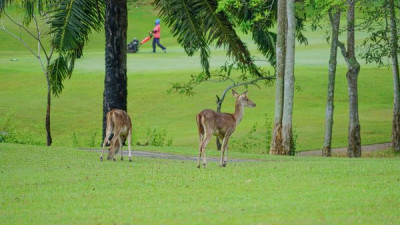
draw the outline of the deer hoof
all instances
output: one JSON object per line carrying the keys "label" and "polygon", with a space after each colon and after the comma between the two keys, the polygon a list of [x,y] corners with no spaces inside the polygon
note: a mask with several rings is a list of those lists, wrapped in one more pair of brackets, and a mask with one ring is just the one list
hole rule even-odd
{"label": "deer hoof", "polygon": [[121,161],[123,161],[123,157],[121,157]]}
{"label": "deer hoof", "polygon": [[203,164],[204,169],[206,169],[207,165],[205,164]]}
{"label": "deer hoof", "polygon": [[103,157],[100,157],[100,161],[103,161]]}
{"label": "deer hoof", "polygon": [[200,168],[200,164],[199,165],[198,163],[197,168]]}
{"label": "deer hoof", "polygon": [[113,158],[114,163],[116,160],[116,158]]}
{"label": "deer hoof", "polygon": [[129,161],[132,162],[133,162],[132,158],[129,158]]}
{"label": "deer hoof", "polygon": [[225,160],[222,165],[222,167],[226,167],[227,163]]}

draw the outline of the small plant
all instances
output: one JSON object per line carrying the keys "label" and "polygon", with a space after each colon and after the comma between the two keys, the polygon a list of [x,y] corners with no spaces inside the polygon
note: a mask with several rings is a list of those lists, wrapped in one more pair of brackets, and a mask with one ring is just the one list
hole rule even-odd
{"label": "small plant", "polygon": [[297,142],[298,135],[296,127],[294,126],[292,130],[292,144],[290,150],[289,155],[294,156],[296,154]]}
{"label": "small plant", "polygon": [[[16,122],[11,119],[15,116],[14,115],[13,113],[7,113],[5,116],[0,118],[0,142],[11,143],[25,144],[36,145],[44,145],[44,141],[39,139],[37,134],[42,132],[42,131],[41,127],[37,126],[29,127],[25,127],[20,125]],[[17,127],[22,127],[24,128],[17,129]]]}
{"label": "small plant", "polygon": [[89,144],[88,142],[88,147],[94,147],[98,146],[96,144],[97,133],[95,130],[94,132],[92,131],[93,133],[90,137]]}
{"label": "small plant", "polygon": [[78,147],[79,145],[78,137],[77,136],[75,132],[75,130],[72,135],[72,146],[74,147]]}
{"label": "small plant", "polygon": [[265,116],[265,123],[259,128],[257,123],[253,124],[253,125],[249,132],[244,136],[240,138],[236,139],[232,137],[231,145],[231,149],[241,152],[245,152],[249,153],[251,152],[256,153],[262,153],[264,154],[269,152],[270,147],[270,143],[272,136],[272,126],[267,114]]}
{"label": "small plant", "polygon": [[171,146],[173,141],[172,139],[168,139],[167,141],[167,133],[165,129],[149,128],[147,131],[145,140],[143,140],[139,142],[137,142],[137,145],[145,146],[149,145],[154,146]]}
{"label": "small plant", "polygon": [[270,149],[270,145],[272,138],[272,123],[268,116],[268,114],[265,114],[265,121],[264,125],[265,131],[264,135],[265,147],[265,153],[269,153]]}

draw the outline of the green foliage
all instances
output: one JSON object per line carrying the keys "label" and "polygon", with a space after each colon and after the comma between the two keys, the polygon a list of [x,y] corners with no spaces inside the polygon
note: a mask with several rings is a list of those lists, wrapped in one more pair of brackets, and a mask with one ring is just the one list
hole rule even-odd
{"label": "green foliage", "polygon": [[224,83],[228,81],[231,83],[228,87],[235,87],[240,86],[244,83],[246,83],[246,87],[251,84],[257,86],[259,89],[260,87],[257,83],[261,83],[267,86],[271,85],[275,77],[268,71],[258,68],[258,71],[260,71],[260,77],[251,77],[250,73],[243,64],[237,63],[226,63],[218,69],[214,71],[208,75],[206,73],[202,72],[196,75],[192,74],[191,78],[188,82],[184,83],[178,82],[173,82],[171,88],[166,92],[171,93],[176,93],[182,95],[193,96],[195,93],[194,89],[199,85],[207,81],[218,82]]}
{"label": "green foliage", "polygon": [[140,142],[139,141],[138,145],[145,146],[149,145],[152,146],[171,146],[173,141],[171,140],[173,139],[167,139],[167,133],[165,129],[149,128],[148,127],[146,134],[146,138]]}
{"label": "green foliage", "polygon": [[293,126],[292,131],[292,140],[290,149],[289,154],[290,155],[292,156],[296,155],[297,143],[298,135],[297,130],[295,126]]}
{"label": "green foliage", "polygon": [[98,146],[97,139],[97,134],[99,134],[95,131],[92,131],[93,134],[91,135],[88,143],[88,147],[96,147]]}
{"label": "green foliage", "polygon": [[52,89],[52,93],[57,96],[60,94],[63,88],[63,81],[71,76],[74,66],[76,58],[81,56],[84,45],[87,42],[92,31],[100,31],[104,22],[104,1],[94,0],[61,0],[51,6],[47,16],[47,22],[50,27],[49,33],[52,38],[51,42],[52,48],[58,52],[58,57],[49,64],[47,70],[50,76],[50,81]]}
{"label": "green foliage", "polygon": [[[358,48],[359,55],[364,59],[366,63],[376,63],[380,66],[390,65],[388,61],[391,57],[391,50],[395,47],[390,44],[391,32],[390,28],[389,7],[387,1],[380,0],[376,1],[368,0],[364,0],[365,4],[360,4],[361,18],[362,22],[360,24],[358,29],[366,32],[370,35],[363,40],[361,44]],[[396,24],[400,24],[400,19],[396,18]],[[398,3],[399,2],[395,1],[395,6],[399,7]],[[400,32],[397,28],[397,36],[399,36]],[[399,52],[399,45],[396,51]]]}
{"label": "green foliage", "polygon": [[172,34],[176,37],[178,42],[182,45],[188,55],[192,56],[196,51],[200,50],[200,58],[203,69],[206,75],[209,76],[209,64],[210,52],[209,45],[215,43],[217,48],[222,47],[226,49],[227,56],[231,57],[240,64],[244,65],[251,73],[257,76],[261,75],[253,61],[247,47],[237,34],[228,16],[224,11],[218,10],[218,0],[193,0],[189,1],[171,0],[155,0],[154,3],[156,9],[160,11],[160,15],[171,29]]}
{"label": "green foliage", "polygon": [[37,134],[44,130],[37,126],[31,127],[27,127],[14,120],[15,114],[13,113],[7,113],[4,117],[0,117],[0,142],[9,143],[27,144],[32,145],[45,145],[44,140],[39,139]]}
{"label": "green foliage", "polygon": [[270,148],[270,144],[272,136],[272,123],[267,114],[265,116],[265,122],[259,127],[257,123],[253,124],[249,132],[245,135],[239,138],[235,138],[233,134],[230,142],[230,150],[245,153],[252,153],[265,154],[269,153]]}
{"label": "green foliage", "polygon": [[236,26],[241,28],[242,32],[246,33],[251,33],[252,37],[261,53],[266,57],[271,65],[275,66],[275,50],[276,34],[269,30],[273,28],[276,19],[277,1],[271,0],[266,1],[258,0],[225,0],[219,1],[218,10],[221,11],[226,12]]}
{"label": "green foliage", "polygon": [[75,131],[74,133],[73,131],[72,138],[72,146],[75,147],[80,147],[78,138]]}

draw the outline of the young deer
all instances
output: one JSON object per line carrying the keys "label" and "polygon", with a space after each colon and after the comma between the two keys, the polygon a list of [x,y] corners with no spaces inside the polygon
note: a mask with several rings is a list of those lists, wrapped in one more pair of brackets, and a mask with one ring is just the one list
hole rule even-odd
{"label": "young deer", "polygon": [[200,141],[199,148],[199,156],[198,161],[197,168],[200,168],[200,160],[203,153],[203,165],[206,169],[206,160],[205,151],[206,147],[210,140],[213,135],[218,136],[222,140],[222,145],[220,162],[220,166],[225,167],[227,162],[227,151],[225,155],[225,153],[228,149],[228,142],[230,137],[235,130],[236,126],[239,124],[243,117],[244,111],[244,107],[254,107],[257,105],[247,97],[247,91],[239,95],[236,91],[232,90],[232,95],[236,98],[235,107],[235,111],[233,114],[227,113],[219,113],[214,111],[210,109],[206,109],[199,113],[196,117],[197,124],[198,128]]}
{"label": "young deer", "polygon": [[128,114],[123,110],[117,109],[113,109],[107,113],[107,122],[106,135],[103,144],[102,152],[100,158],[101,162],[103,159],[103,155],[106,144],[110,144],[109,154],[107,158],[108,160],[112,159],[116,161],[115,155],[121,150],[121,160],[123,160],[123,152],[121,149],[123,144],[126,139],[128,139],[129,159],[132,163],[131,147],[132,127],[131,120]]}

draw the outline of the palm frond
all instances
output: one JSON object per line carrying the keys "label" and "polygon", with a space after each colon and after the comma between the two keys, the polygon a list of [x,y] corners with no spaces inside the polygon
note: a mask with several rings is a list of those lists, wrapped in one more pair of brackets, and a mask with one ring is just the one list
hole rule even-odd
{"label": "palm frond", "polygon": [[275,48],[277,36],[276,33],[271,32],[269,31],[265,28],[261,26],[254,26],[253,29],[253,39],[257,45],[257,46],[259,50],[267,59],[270,64],[275,67],[276,65]]}
{"label": "palm frond", "polygon": [[153,5],[159,10],[162,17],[171,28],[173,34],[184,48],[188,55],[193,55],[195,51],[200,50],[201,63],[206,72],[208,71],[210,54],[209,45],[215,42],[217,47],[226,47],[227,55],[242,64],[247,66],[251,72],[260,76],[260,73],[252,60],[250,53],[245,45],[237,34],[227,15],[222,11],[218,11],[218,0],[155,0]]}
{"label": "palm frond", "polygon": [[13,0],[0,0],[0,15],[2,15],[6,7],[7,7],[13,3],[14,2],[16,1]]}
{"label": "palm frond", "polygon": [[6,7],[7,7],[11,5],[17,5],[21,7],[24,11],[23,25],[28,26],[32,20],[36,12],[40,15],[43,15],[44,11],[46,5],[54,1],[48,0],[24,0],[20,1],[14,0],[0,0],[0,16],[2,15]]}
{"label": "palm frond", "polygon": [[60,52],[64,52],[76,49],[81,48],[83,42],[87,41],[92,30],[98,31],[103,27],[104,19],[104,13],[99,13],[99,11],[103,12],[104,6],[103,1],[93,0],[61,0],[54,4],[53,4],[48,14],[48,22],[50,25],[50,33],[53,37],[51,42],[54,49]]}
{"label": "palm frond", "polygon": [[85,43],[87,42],[90,34],[94,31],[98,31],[102,29],[104,22],[104,2],[99,0],[60,0],[51,5],[47,18],[47,22],[50,26],[51,44],[54,50],[58,53],[58,57],[50,63],[47,69],[51,81],[52,93],[57,96],[61,93],[63,86],[62,84],[63,80],[71,76],[76,58],[81,54]]}
{"label": "palm frond", "polygon": [[66,54],[60,54],[59,56],[48,65],[47,71],[49,75],[50,85],[52,93],[56,96],[57,96],[62,92],[64,85],[63,87],[63,82],[66,78],[70,78],[73,70],[74,64],[76,57]]}
{"label": "palm frond", "polygon": [[276,34],[268,30],[273,29],[276,19],[277,5],[277,1],[273,0],[268,0],[257,2],[249,0],[241,0],[241,4],[230,4],[225,6],[225,10],[236,24],[241,27],[243,32],[248,33],[252,33],[252,37],[261,53],[265,54],[264,55],[271,64],[271,65],[275,66],[275,50]]}

